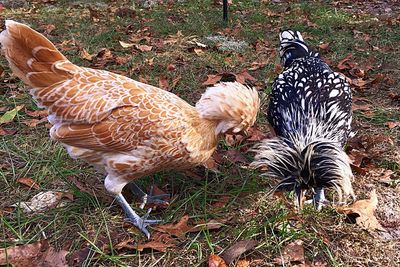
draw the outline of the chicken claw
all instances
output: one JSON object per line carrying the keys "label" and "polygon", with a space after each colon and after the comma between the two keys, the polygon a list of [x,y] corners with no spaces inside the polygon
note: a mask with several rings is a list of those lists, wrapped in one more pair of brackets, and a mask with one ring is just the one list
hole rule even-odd
{"label": "chicken claw", "polygon": [[156,224],[161,222],[161,220],[147,220],[148,217],[151,211],[151,209],[148,210],[146,214],[142,217],[139,216],[131,207],[122,194],[118,194],[115,198],[125,212],[128,220],[131,223],[139,229],[145,234],[148,239],[150,238],[150,234],[146,227],[152,224]]}
{"label": "chicken claw", "polygon": [[140,204],[140,208],[143,210],[146,204],[165,205],[169,205],[168,201],[163,200],[163,198],[170,197],[170,195],[168,194],[153,195],[153,187],[152,185],[149,193],[145,193],[140,187],[133,182],[132,182],[127,185],[132,193],[138,196],[142,199],[142,203]]}

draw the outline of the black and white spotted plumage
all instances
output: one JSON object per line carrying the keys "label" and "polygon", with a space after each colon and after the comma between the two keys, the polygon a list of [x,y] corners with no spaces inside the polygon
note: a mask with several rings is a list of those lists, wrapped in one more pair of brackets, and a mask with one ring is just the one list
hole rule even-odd
{"label": "black and white spotted plumage", "polygon": [[319,57],[318,53],[312,51],[304,41],[300,33],[292,31],[285,31],[280,34],[281,45],[280,50],[281,61],[284,66],[284,70],[275,80],[270,98],[268,114],[268,121],[273,128],[277,138],[263,141],[256,149],[257,152],[253,166],[258,167],[267,167],[267,173],[281,179],[280,188],[292,190],[299,192],[306,189],[313,189],[320,190],[326,187],[335,187],[341,195],[354,195],[351,184],[353,176],[350,167],[350,161],[343,149],[351,131],[352,112],[351,107],[351,89],[345,78],[341,74],[333,72]]}

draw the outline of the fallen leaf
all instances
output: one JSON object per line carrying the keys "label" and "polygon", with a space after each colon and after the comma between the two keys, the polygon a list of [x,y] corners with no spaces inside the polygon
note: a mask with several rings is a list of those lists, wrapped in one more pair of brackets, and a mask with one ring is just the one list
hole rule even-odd
{"label": "fallen leaf", "polygon": [[40,187],[35,181],[30,178],[26,177],[21,178],[17,179],[17,182],[21,184],[25,185],[31,188],[38,189],[36,190],[40,189]]}
{"label": "fallen leaf", "polygon": [[228,150],[230,151],[226,151],[224,154],[227,159],[233,163],[237,163],[239,162],[244,163],[248,163],[248,161],[246,157],[238,150]]}
{"label": "fallen leaf", "polygon": [[20,109],[21,110],[24,106],[25,105],[20,105],[18,106],[17,106],[13,109],[6,112],[0,117],[0,124],[3,124],[11,122],[14,119]]}
{"label": "fallen leaf", "polygon": [[68,262],[69,266],[83,266],[83,263],[89,258],[96,253],[96,252],[89,247],[87,247],[85,248],[79,249],[71,253],[68,257]]}
{"label": "fallen leaf", "polygon": [[252,62],[251,65],[250,69],[249,67],[248,70],[252,71],[257,70],[264,67],[267,63],[268,62]]}
{"label": "fallen leaf", "polygon": [[159,87],[165,90],[168,90],[169,88],[169,83],[167,77],[163,75],[160,75],[159,80]]}
{"label": "fallen leaf", "polygon": [[132,250],[137,248],[138,247],[133,244],[133,239],[129,238],[124,240],[115,245],[113,245],[114,249],[118,251],[124,249],[128,249]]}
{"label": "fallen leaf", "polygon": [[150,248],[158,251],[165,252],[167,251],[167,248],[171,247],[175,247],[175,244],[172,244],[155,241],[150,241],[148,242],[143,244],[139,243],[136,248],[137,250],[142,251],[147,248]]}
{"label": "fallen leaf", "polygon": [[135,45],[136,49],[140,50],[142,52],[146,52],[151,51],[153,47],[152,46],[144,45]]}
{"label": "fallen leaf", "polygon": [[391,129],[392,129],[398,126],[400,126],[400,121],[394,121],[396,122],[390,121],[386,123],[386,124],[390,130]]}
{"label": "fallen leaf", "polygon": [[352,149],[348,154],[348,155],[352,162],[352,165],[354,165],[358,167],[360,167],[364,159],[368,159],[368,154],[366,152],[356,149]]}
{"label": "fallen leaf", "polygon": [[355,218],[356,223],[364,229],[369,230],[384,230],[384,229],[374,215],[374,213],[377,207],[378,201],[377,195],[376,193],[376,189],[373,189],[370,194],[370,198],[368,199],[359,200],[347,207],[340,207],[336,209],[338,213],[346,214],[351,217]]}
{"label": "fallen leaf", "polygon": [[239,260],[238,261],[236,267],[249,267],[251,263],[249,260],[245,259],[241,259]]}
{"label": "fallen leaf", "polygon": [[225,134],[225,141],[228,146],[233,146],[241,144],[244,139],[244,137],[243,135],[233,134]]}
{"label": "fallen leaf", "polygon": [[324,43],[317,46],[319,47],[319,48],[323,50],[325,50],[329,48],[330,43]]}
{"label": "fallen leaf", "polygon": [[236,74],[236,81],[240,83],[244,84],[247,82],[245,81],[256,82],[257,80],[257,79],[250,75],[247,70],[242,70],[240,73]]}
{"label": "fallen leaf", "polygon": [[119,41],[120,45],[124,48],[129,48],[135,46],[135,44],[133,43],[128,43],[123,41]]}
{"label": "fallen leaf", "polygon": [[19,207],[25,211],[23,212],[30,213],[35,213],[42,212],[49,209],[57,207],[58,205],[62,203],[61,200],[65,197],[71,200],[73,197],[72,195],[68,193],[62,192],[46,191],[48,192],[41,192],[37,194],[30,199],[30,201],[22,202],[12,205],[14,207]]}
{"label": "fallen leaf", "polygon": [[175,236],[179,238],[184,238],[189,229],[192,228],[187,225],[189,218],[189,216],[188,215],[184,215],[179,222],[175,224],[170,224],[160,225],[154,226],[154,229],[161,232],[167,233],[171,235]]}
{"label": "fallen leaf", "polygon": [[126,63],[130,60],[130,57],[128,56],[125,57],[121,56],[117,56],[114,58],[114,62],[115,61],[117,65],[122,65]]}
{"label": "fallen leaf", "polygon": [[337,68],[340,70],[352,69],[354,67],[354,63],[350,62],[349,63],[350,59],[354,56],[351,54],[348,55],[342,60],[337,64]]}
{"label": "fallen leaf", "polygon": [[225,207],[228,202],[232,199],[232,196],[228,195],[223,195],[219,197],[211,206],[215,209],[217,209]]}
{"label": "fallen leaf", "polygon": [[218,75],[207,75],[207,80],[202,83],[202,85],[207,85],[205,86],[213,85],[217,83],[221,80],[222,76],[223,75],[216,74]]}
{"label": "fallen leaf", "polygon": [[365,111],[369,111],[371,107],[371,105],[369,104],[362,104],[360,105],[353,102],[352,105],[352,111],[356,111],[358,110]]}
{"label": "fallen leaf", "polygon": [[49,34],[56,29],[56,26],[52,24],[46,24],[48,25],[43,25],[39,28],[41,29],[47,34]]}
{"label": "fallen leaf", "polygon": [[44,123],[48,121],[46,117],[39,120],[40,119],[33,119],[21,121],[21,122],[29,127],[33,128],[37,126],[39,124]]}
{"label": "fallen leaf", "polygon": [[248,129],[248,136],[247,141],[260,141],[266,138],[267,138],[267,134],[265,134],[260,130],[256,127],[254,126]]}
{"label": "fallen leaf", "polygon": [[88,52],[85,48],[82,48],[80,51],[80,57],[83,59],[90,61],[92,61],[94,56]]}
{"label": "fallen leaf", "polygon": [[223,259],[219,256],[214,254],[212,254],[209,256],[208,263],[208,267],[227,267],[227,265]]}
{"label": "fallen leaf", "polygon": [[210,220],[210,221],[204,223],[200,223],[194,226],[190,226],[188,225],[189,217],[188,215],[184,215],[179,222],[175,224],[171,224],[159,225],[153,227],[155,230],[160,232],[167,233],[172,236],[175,236],[181,239],[185,238],[186,233],[193,232],[198,232],[204,230],[211,230],[218,229],[221,227],[221,223],[218,222],[214,220]]}
{"label": "fallen leaf", "polygon": [[66,267],[67,265],[65,257],[69,251],[62,250],[57,252],[54,248],[49,245],[47,240],[41,240],[34,243],[17,246],[3,249],[0,249],[0,265],[10,264],[13,266],[30,266],[34,267],[45,266],[55,266]]}
{"label": "fallen leaf", "polygon": [[176,66],[173,64],[168,64],[166,68],[167,71],[172,71],[176,69]]}
{"label": "fallen leaf", "polygon": [[25,109],[25,114],[26,114],[32,117],[37,117],[41,118],[49,116],[48,115],[48,110],[36,110],[32,111],[27,109]]}
{"label": "fallen leaf", "polygon": [[1,128],[0,129],[0,136],[14,135],[17,131],[15,130],[9,130]]}
{"label": "fallen leaf", "polygon": [[280,257],[275,258],[275,262],[280,265],[295,264],[304,264],[305,262],[304,249],[302,240],[296,240],[296,241],[289,243],[283,250],[280,256]]}
{"label": "fallen leaf", "polygon": [[222,257],[228,265],[234,261],[235,259],[239,257],[244,253],[254,248],[258,243],[258,241],[250,239],[251,240],[243,240],[238,242],[227,249],[222,255]]}

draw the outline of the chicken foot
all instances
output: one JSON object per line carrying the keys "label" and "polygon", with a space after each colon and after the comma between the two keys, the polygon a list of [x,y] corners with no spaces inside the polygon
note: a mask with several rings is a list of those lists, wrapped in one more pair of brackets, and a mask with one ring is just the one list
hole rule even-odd
{"label": "chicken foot", "polygon": [[151,209],[148,210],[146,214],[142,217],[139,216],[132,208],[121,193],[115,196],[115,198],[119,204],[123,209],[124,210],[128,220],[131,223],[139,229],[145,234],[148,239],[150,238],[150,234],[146,227],[149,225],[154,224],[161,222],[161,220],[149,220],[147,219],[151,211]]}
{"label": "chicken foot", "polygon": [[145,193],[140,187],[133,182],[132,182],[128,184],[128,187],[132,193],[138,196],[142,199],[142,203],[140,204],[140,208],[143,210],[146,204],[165,205],[169,205],[169,202],[168,202],[162,199],[171,195],[167,194],[163,194],[154,196],[153,193],[153,186],[151,186],[150,191],[149,193]]}

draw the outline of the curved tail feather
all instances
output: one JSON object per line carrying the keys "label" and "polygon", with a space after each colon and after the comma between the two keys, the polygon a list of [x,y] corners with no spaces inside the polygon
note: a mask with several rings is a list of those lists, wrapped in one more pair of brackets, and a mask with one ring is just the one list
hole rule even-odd
{"label": "curved tail feather", "polygon": [[318,57],[318,53],[313,52],[305,42],[300,32],[290,30],[286,30],[280,33],[280,52],[281,62],[285,67],[289,67],[294,60],[308,56]]}
{"label": "curved tail feather", "polygon": [[64,81],[72,77],[73,73],[79,68],[66,59],[49,40],[39,33],[25,25],[11,20],[5,20],[6,29],[0,35],[0,42],[2,46],[2,51],[8,61],[13,72],[27,84],[38,90]]}
{"label": "curved tail feather", "polygon": [[351,184],[353,177],[350,166],[350,160],[342,149],[339,144],[326,140],[317,141],[310,144],[300,151],[292,145],[290,141],[277,137],[278,138],[265,140],[259,144],[253,149],[256,153],[255,159],[250,166],[256,168],[266,168],[266,174],[281,180],[275,189],[292,190],[299,188],[307,189],[310,188],[322,188],[331,187],[335,188],[339,196],[339,201],[342,201],[342,197],[355,196]]}

